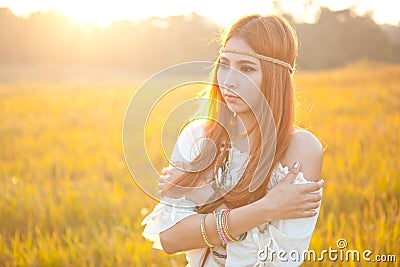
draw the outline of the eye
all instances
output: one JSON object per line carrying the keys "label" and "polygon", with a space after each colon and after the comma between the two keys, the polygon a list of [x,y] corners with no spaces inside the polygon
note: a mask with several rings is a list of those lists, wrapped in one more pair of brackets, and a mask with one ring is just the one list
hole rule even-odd
{"label": "eye", "polygon": [[225,70],[229,69],[230,68],[228,64],[225,62],[220,62],[219,67],[220,69]]}
{"label": "eye", "polygon": [[256,71],[255,70],[254,68],[249,66],[244,65],[240,67],[240,71],[247,73],[252,71]]}

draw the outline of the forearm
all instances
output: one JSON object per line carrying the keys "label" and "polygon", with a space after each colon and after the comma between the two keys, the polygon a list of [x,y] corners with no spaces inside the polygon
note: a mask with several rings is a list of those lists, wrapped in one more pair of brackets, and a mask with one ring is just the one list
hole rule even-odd
{"label": "forearm", "polygon": [[[267,222],[282,219],[289,219],[311,217],[316,215],[315,209],[319,207],[322,194],[317,192],[322,188],[323,182],[300,184],[292,184],[298,173],[298,166],[295,170],[286,175],[285,179],[268,192],[268,194],[259,200],[245,206],[234,209],[230,211],[227,222],[228,228],[232,236],[237,237],[241,234]],[[170,228],[160,234],[160,240],[164,250],[168,253],[175,253],[194,249],[207,247],[202,236],[200,226],[201,214],[195,214],[185,218]],[[210,242],[215,245],[221,244],[216,225],[212,214],[208,214],[205,219],[205,228],[207,236]]]}
{"label": "forearm", "polygon": [[[171,254],[172,253],[180,252],[194,249],[207,247],[207,246],[202,236],[200,226],[201,214],[197,214],[188,217],[179,222],[175,225],[160,234],[160,238],[164,251]],[[248,205],[234,209],[229,213],[228,222],[229,231],[234,237],[238,237],[239,235],[252,229],[257,226],[262,225],[265,221],[264,216],[261,216],[260,209],[261,207],[257,201]],[[205,219],[205,229],[208,239],[212,244],[217,245],[222,244],[218,234],[216,225],[212,213],[209,213]]]}

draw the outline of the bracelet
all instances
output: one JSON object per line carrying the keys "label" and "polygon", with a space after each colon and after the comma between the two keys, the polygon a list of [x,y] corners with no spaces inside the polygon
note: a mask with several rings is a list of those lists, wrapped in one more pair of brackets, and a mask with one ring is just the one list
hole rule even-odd
{"label": "bracelet", "polygon": [[221,211],[215,211],[213,212],[217,230],[218,234],[223,246],[227,246],[225,245],[230,242],[228,238],[225,235],[222,228],[222,218],[223,210],[219,210]]}
{"label": "bracelet", "polygon": [[228,216],[231,210],[232,209],[229,209],[225,210],[225,215],[223,219],[224,219],[223,230],[228,239],[232,242],[243,241],[247,236],[247,232],[244,233],[240,235],[238,239],[235,239],[230,232],[228,226]]}
{"label": "bracelet", "polygon": [[223,245],[227,245],[225,244],[232,242],[243,241],[247,236],[247,232],[244,233],[240,235],[238,239],[235,239],[230,232],[228,226],[228,216],[231,210],[232,209],[223,209],[217,212],[215,211],[213,212],[217,230],[218,234],[219,237]]}
{"label": "bracelet", "polygon": [[222,217],[222,230],[229,241],[232,242],[239,241],[232,236],[228,228],[227,221],[228,216],[230,211],[230,209],[228,209],[224,211]]}
{"label": "bracelet", "polygon": [[207,245],[207,246],[211,248],[215,246],[209,241],[209,240],[206,233],[205,225],[205,221],[207,214],[202,214],[200,222],[201,235],[202,235],[204,241]]}

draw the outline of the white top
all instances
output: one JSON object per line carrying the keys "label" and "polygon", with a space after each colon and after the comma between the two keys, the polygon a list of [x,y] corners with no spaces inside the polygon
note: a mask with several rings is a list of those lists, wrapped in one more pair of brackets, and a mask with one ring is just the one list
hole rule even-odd
{"label": "white top", "polygon": [[[299,266],[304,260],[304,251],[307,251],[317,220],[320,208],[317,208],[317,215],[313,217],[294,219],[278,220],[256,227],[249,231],[245,240],[237,242],[232,242],[227,244],[226,251],[221,253],[227,255],[226,260],[218,258],[219,262],[228,266]],[[142,222],[145,228],[142,234],[145,238],[153,242],[153,247],[162,250],[159,234],[189,216],[196,214],[195,207],[196,203],[183,197],[179,198],[164,198]],[[202,135],[202,131],[198,124],[195,123],[185,128],[178,140],[171,158],[176,160],[179,158],[189,161],[195,158],[199,152],[198,139]],[[232,167],[231,174],[235,182],[241,177],[245,168],[248,157],[247,153],[243,153],[234,147],[232,149]],[[275,168],[271,176],[268,186],[268,191],[276,185],[289,173],[289,168],[279,163]],[[185,251],[188,266],[200,266],[200,262],[207,248]],[[301,171],[293,182],[297,184],[312,183],[304,178]],[[205,262],[205,266],[210,267],[219,266],[210,254]],[[267,252],[274,253],[273,258],[267,256]],[[221,251],[221,247],[214,247],[217,252]],[[286,255],[279,253],[281,251],[286,252]]]}

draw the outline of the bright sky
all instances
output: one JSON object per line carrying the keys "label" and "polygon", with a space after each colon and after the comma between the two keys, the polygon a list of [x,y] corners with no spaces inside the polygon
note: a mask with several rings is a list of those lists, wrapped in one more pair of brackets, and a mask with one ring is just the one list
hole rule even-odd
{"label": "bright sky", "polygon": [[254,13],[258,13],[262,15],[274,13],[274,2],[279,3],[282,9],[294,15],[300,21],[312,22],[319,8],[315,5],[305,9],[304,6],[308,3],[320,4],[335,10],[343,9],[355,6],[358,13],[363,14],[369,10],[373,10],[375,21],[380,24],[387,23],[397,25],[400,20],[398,9],[394,7],[394,0],[357,0],[283,0],[279,1],[275,0],[251,0],[243,1],[221,0],[171,0],[167,1],[163,0],[142,0],[140,1],[128,0],[21,0],[0,0],[0,7],[9,7],[15,15],[28,16],[30,12],[54,10],[65,16],[80,22],[89,23],[93,23],[102,26],[106,26],[115,21],[124,19],[133,20],[137,20],[144,19],[149,16],[153,16],[166,17],[172,15],[187,14],[193,12],[208,17],[222,25],[229,25],[243,15]]}

